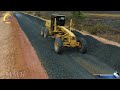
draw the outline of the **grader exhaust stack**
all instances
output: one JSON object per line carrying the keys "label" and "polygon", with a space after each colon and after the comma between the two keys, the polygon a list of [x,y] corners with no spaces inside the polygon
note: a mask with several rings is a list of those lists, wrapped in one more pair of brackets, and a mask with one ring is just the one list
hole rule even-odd
{"label": "grader exhaust stack", "polygon": [[56,19],[55,17],[54,27],[54,31],[57,32],[56,29]]}
{"label": "grader exhaust stack", "polygon": [[70,21],[70,31],[72,31],[72,18]]}

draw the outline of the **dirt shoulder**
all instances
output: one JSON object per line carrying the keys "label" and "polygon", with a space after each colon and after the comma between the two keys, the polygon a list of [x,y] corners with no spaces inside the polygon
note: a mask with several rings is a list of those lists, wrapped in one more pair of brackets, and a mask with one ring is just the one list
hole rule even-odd
{"label": "dirt shoulder", "polygon": [[8,23],[3,22],[3,17],[0,17],[0,49],[0,78],[3,79],[35,79],[48,79],[48,77],[47,73],[41,63],[34,49],[29,41],[21,29],[16,19],[12,16],[11,23],[7,24]]}

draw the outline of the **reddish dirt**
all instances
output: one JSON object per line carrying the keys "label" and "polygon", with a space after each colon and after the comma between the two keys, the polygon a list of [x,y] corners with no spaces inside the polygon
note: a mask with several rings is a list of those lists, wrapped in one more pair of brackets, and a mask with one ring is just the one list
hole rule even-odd
{"label": "reddish dirt", "polygon": [[0,49],[0,78],[3,79],[48,79],[48,75],[46,71],[42,65],[34,49],[29,41],[22,30],[21,29],[17,21],[13,16],[11,12],[10,12],[12,16],[10,19],[11,23],[7,24],[8,23],[3,22],[3,17],[0,17]]}

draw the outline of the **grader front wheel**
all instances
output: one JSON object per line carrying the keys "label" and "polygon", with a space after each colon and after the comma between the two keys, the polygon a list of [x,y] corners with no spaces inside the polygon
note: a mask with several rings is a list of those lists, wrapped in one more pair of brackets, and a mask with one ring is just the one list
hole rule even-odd
{"label": "grader front wheel", "polygon": [[84,53],[83,54],[87,52],[87,43],[85,39],[84,38],[80,38],[76,40],[78,41],[77,42],[81,43],[80,44],[77,48],[80,53]]}
{"label": "grader front wheel", "polygon": [[62,51],[63,43],[63,42],[61,38],[56,38],[54,44],[54,49],[57,54],[58,54]]}

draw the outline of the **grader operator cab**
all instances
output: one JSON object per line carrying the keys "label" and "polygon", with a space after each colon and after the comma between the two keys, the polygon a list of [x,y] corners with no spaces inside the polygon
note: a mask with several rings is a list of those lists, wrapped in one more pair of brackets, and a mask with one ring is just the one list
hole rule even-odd
{"label": "grader operator cab", "polygon": [[65,15],[60,15],[54,14],[52,15],[51,16],[51,20],[46,20],[45,23],[45,28],[42,28],[41,31],[41,36],[45,37],[46,38],[49,36],[53,36],[51,37],[55,38],[54,47],[55,52],[58,54],[62,51],[64,47],[66,47],[77,48],[79,52],[80,51],[81,53],[85,53],[87,50],[86,46],[87,44],[85,39],[84,38],[80,38],[78,39],[72,31],[71,29],[72,27],[72,19],[71,19],[69,28],[66,28],[65,26],[65,22],[66,18]]}
{"label": "grader operator cab", "polygon": [[51,30],[55,30],[54,29],[55,17],[56,19],[56,25],[63,26],[65,25],[65,15],[61,15],[53,14],[51,17]]}

